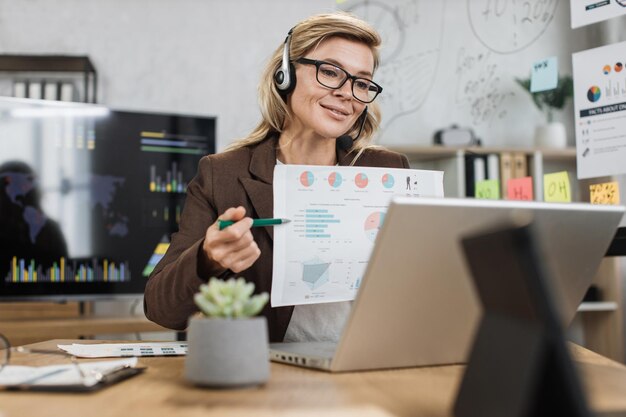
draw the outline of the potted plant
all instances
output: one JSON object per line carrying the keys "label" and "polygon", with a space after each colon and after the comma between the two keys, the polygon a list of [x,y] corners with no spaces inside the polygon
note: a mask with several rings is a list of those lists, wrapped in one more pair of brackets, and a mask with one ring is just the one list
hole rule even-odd
{"label": "potted plant", "polygon": [[546,115],[547,124],[543,125],[537,127],[535,133],[535,144],[540,147],[548,147],[557,148],[566,147],[567,143],[567,137],[565,127],[562,123],[554,121],[554,111],[563,109],[567,102],[573,95],[573,81],[571,76],[568,75],[559,77],[557,85],[555,89],[538,92],[531,92],[530,87],[531,83],[530,79],[515,79],[531,96],[537,108]]}
{"label": "potted plant", "polygon": [[188,380],[199,385],[224,388],[263,384],[269,377],[269,358],[267,325],[265,317],[254,317],[262,310],[269,298],[267,293],[252,296],[255,284],[246,282],[244,278],[232,278],[227,281],[211,278],[209,283],[200,286],[200,292],[195,295],[194,300],[201,311],[190,318],[188,329],[188,353],[185,363],[185,375]]}

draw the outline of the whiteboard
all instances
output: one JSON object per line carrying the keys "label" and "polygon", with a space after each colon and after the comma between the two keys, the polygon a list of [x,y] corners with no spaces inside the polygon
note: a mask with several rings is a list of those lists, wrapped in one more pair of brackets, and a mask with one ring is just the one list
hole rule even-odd
{"label": "whiteboard", "polygon": [[[425,145],[432,143],[433,132],[452,124],[472,128],[486,146],[532,146],[535,127],[545,122],[545,117],[534,105],[529,94],[515,82],[515,78],[528,78],[533,63],[547,57],[558,56],[560,73],[571,74],[571,52],[587,48],[588,39],[585,33],[573,34],[569,26],[569,2],[561,0],[388,0],[347,0],[338,6],[363,18],[379,30],[383,38],[382,61],[374,79],[385,88],[379,100],[383,113],[382,129],[377,140],[380,144]],[[556,118],[566,123],[571,146],[573,144],[573,112],[571,102]]]}

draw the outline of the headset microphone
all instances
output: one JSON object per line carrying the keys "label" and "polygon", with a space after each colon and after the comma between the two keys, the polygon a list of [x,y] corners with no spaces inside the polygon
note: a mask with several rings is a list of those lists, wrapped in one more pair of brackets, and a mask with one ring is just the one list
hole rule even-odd
{"label": "headset microphone", "polygon": [[360,117],[361,119],[361,124],[358,133],[354,139],[350,135],[346,134],[339,136],[336,140],[336,148],[346,151],[350,150],[353,144],[360,136],[364,127],[367,117],[367,113],[368,110],[367,105]]}

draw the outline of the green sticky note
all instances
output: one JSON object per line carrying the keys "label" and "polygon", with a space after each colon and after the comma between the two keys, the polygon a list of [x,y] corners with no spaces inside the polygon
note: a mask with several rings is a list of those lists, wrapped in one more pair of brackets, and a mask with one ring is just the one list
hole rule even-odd
{"label": "green sticky note", "polygon": [[570,182],[567,170],[561,172],[550,173],[544,175],[544,201],[549,202],[572,202]]}
{"label": "green sticky note", "polygon": [[495,200],[500,199],[500,187],[499,180],[490,179],[488,180],[477,181],[475,184],[475,198],[480,199],[488,199]]}

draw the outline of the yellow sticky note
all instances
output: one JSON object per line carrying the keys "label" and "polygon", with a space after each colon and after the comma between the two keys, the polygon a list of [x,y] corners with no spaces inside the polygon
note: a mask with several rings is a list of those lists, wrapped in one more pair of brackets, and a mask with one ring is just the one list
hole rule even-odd
{"label": "yellow sticky note", "polygon": [[597,204],[620,205],[619,188],[618,182],[606,182],[608,183],[590,184],[590,202],[593,204]]}
{"label": "yellow sticky note", "polygon": [[484,180],[475,182],[475,198],[480,199],[490,199],[495,200],[500,199],[500,187],[499,180]]}
{"label": "yellow sticky note", "polygon": [[568,173],[567,171],[563,171],[548,174],[544,174],[544,201],[549,202],[572,202],[571,192],[571,188]]}

